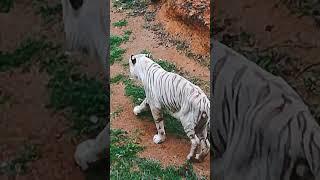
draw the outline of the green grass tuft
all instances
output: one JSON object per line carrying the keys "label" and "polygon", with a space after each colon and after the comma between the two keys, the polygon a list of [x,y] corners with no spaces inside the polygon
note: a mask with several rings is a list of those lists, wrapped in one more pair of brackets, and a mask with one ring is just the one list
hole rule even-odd
{"label": "green grass tuft", "polygon": [[119,74],[115,76],[116,77],[111,78],[110,83],[112,84],[117,83],[117,84],[122,81],[126,78],[126,76],[122,74]]}
{"label": "green grass tuft", "polygon": [[177,69],[177,67],[172,63],[165,60],[156,60],[155,62],[159,64],[162,68],[169,72],[175,72]]}
{"label": "green grass tuft", "polygon": [[139,145],[132,139],[128,135],[126,131],[111,129],[111,143],[110,147],[111,167],[111,179],[174,179],[184,179],[182,178],[191,179],[197,179],[197,177],[193,170],[192,165],[188,163],[180,167],[169,166],[165,168],[157,161],[152,160],[138,157],[136,154],[144,149]]}
{"label": "green grass tuft", "polygon": [[21,66],[22,65],[26,64],[31,61],[34,56],[42,50],[46,48],[48,46],[47,45],[44,41],[38,40],[25,39],[20,45],[14,52],[4,52],[0,51],[0,72],[3,71],[7,71],[13,68],[16,68]]}
{"label": "green grass tuft", "polygon": [[47,1],[41,0],[33,0],[33,6],[36,10],[36,14],[41,16],[44,21],[46,24],[50,22],[56,21],[57,22],[58,17],[63,17],[61,16],[62,12],[62,5],[59,1],[59,3],[52,4],[49,5]]}
{"label": "green grass tuft", "polygon": [[134,104],[136,105],[141,104],[145,97],[145,93],[143,87],[135,85],[133,81],[132,80],[127,78],[123,81],[125,85],[125,95],[130,97]]}
{"label": "green grass tuft", "polygon": [[115,22],[114,21],[113,26],[118,27],[122,27],[127,26],[128,22],[126,19],[122,19],[122,20],[117,21],[119,22]]}
{"label": "green grass tuft", "polygon": [[[48,107],[50,107],[56,110],[63,110],[65,109],[70,111],[70,115],[69,117],[73,123],[73,127],[78,134],[96,132],[104,127],[106,114],[105,112],[108,99],[108,95],[105,91],[103,83],[95,78],[91,78],[86,75],[79,72],[74,64],[70,63],[64,55],[60,54],[46,59],[41,62],[42,66],[50,76],[48,87],[50,90],[50,103]],[[88,120],[92,116],[97,116],[100,120],[98,124],[93,124]]]}
{"label": "green grass tuft", "polygon": [[130,36],[132,32],[130,31],[125,31],[123,36],[119,36],[113,35],[110,36],[110,48],[111,46],[110,53],[110,62],[111,66],[114,62],[118,61],[121,61],[123,58],[123,56],[126,51],[126,50],[121,48],[120,45],[128,41]]}
{"label": "green grass tuft", "polygon": [[27,164],[32,161],[37,160],[39,157],[39,151],[37,146],[33,145],[24,145],[18,153],[16,157],[11,160],[7,162],[1,162],[0,167],[0,174],[13,175],[22,174],[22,175],[26,173],[28,170]]}

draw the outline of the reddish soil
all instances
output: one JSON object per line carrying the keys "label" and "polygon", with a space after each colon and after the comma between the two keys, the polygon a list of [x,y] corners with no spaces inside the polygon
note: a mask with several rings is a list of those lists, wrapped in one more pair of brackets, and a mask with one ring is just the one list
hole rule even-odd
{"label": "reddish soil", "polygon": [[[145,147],[145,150],[139,154],[142,157],[158,160],[165,166],[170,165],[182,165],[185,161],[187,155],[190,149],[190,144],[189,140],[177,138],[175,135],[168,134],[165,142],[161,144],[157,145],[153,143],[152,139],[156,131],[155,124],[133,114],[133,108],[134,106],[129,98],[124,95],[124,85],[121,83],[117,84],[111,84],[111,112],[115,112],[120,107],[123,111],[111,120],[111,128],[119,128],[127,131],[141,143],[141,145]],[[153,32],[143,28],[144,20],[142,16],[132,17],[126,17],[126,13],[119,13],[112,9],[111,12],[111,24],[125,18],[128,22],[128,26],[121,28],[115,27],[111,27],[111,34],[116,35],[121,35],[124,30],[131,30],[132,32],[129,42],[122,45],[122,48],[127,49],[122,63],[126,63],[131,54],[136,54],[145,49],[149,50],[153,56],[158,59],[164,59],[175,63],[177,67],[192,74],[200,79],[207,81],[209,84],[209,72],[208,68],[201,65],[197,62],[187,57],[172,47],[167,47],[163,45],[159,45],[160,40],[157,37]],[[197,174],[209,177],[210,173],[210,157],[209,155],[203,163],[194,163],[193,166]],[[119,74],[128,74],[128,69],[118,64],[120,63],[116,63],[111,66],[111,78]]]}
{"label": "reddish soil", "polygon": [[[15,177],[8,177],[5,175],[0,175],[0,179],[37,179],[41,180],[45,179],[49,180],[58,179],[85,179],[85,175],[75,163],[73,157],[76,145],[81,141],[78,139],[74,139],[69,130],[70,125],[68,120],[60,113],[53,114],[52,110],[45,107],[49,102],[49,96],[47,86],[48,78],[47,74],[38,72],[38,66],[32,65],[29,72],[22,72],[22,68],[17,68],[11,71],[0,73],[0,91],[10,96],[9,103],[0,107],[0,150],[0,162],[11,160],[16,156],[23,144],[35,144],[39,149],[40,158],[32,162],[28,163],[28,170],[26,175],[19,175]],[[31,2],[27,3],[23,1],[14,1],[14,8],[7,14],[0,14],[1,29],[0,34],[0,51],[12,51],[27,37],[36,37],[40,34],[44,34],[48,36],[50,41],[59,42],[64,42],[64,36],[61,30],[62,23],[48,25],[44,26],[40,17],[36,15]],[[100,70],[98,61],[82,56],[73,58],[82,61],[84,71],[92,75],[99,74]]]}
{"label": "reddish soil", "polygon": [[177,36],[181,39],[186,41],[190,43],[192,49],[195,53],[203,55],[209,55],[210,42],[210,31],[209,33],[210,25],[210,1],[208,0],[172,0],[169,0],[161,2],[160,9],[157,15],[156,19],[163,24],[166,30],[167,31],[174,36]]}

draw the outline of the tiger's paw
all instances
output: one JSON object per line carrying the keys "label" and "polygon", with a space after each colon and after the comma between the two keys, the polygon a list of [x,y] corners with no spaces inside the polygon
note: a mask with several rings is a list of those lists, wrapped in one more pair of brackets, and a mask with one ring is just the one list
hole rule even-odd
{"label": "tiger's paw", "polygon": [[189,161],[192,161],[193,159],[193,154],[189,153],[187,156],[187,160]]}
{"label": "tiger's paw", "polygon": [[165,141],[165,136],[163,136],[156,134],[155,136],[154,134],[153,141],[155,144],[159,144]]}
{"label": "tiger's paw", "polygon": [[195,162],[199,162],[197,163],[203,162],[204,158],[204,157],[200,155],[202,154],[196,154],[194,161]]}
{"label": "tiger's paw", "polygon": [[136,116],[140,113],[141,113],[141,111],[140,106],[135,106],[133,110],[133,111]]}

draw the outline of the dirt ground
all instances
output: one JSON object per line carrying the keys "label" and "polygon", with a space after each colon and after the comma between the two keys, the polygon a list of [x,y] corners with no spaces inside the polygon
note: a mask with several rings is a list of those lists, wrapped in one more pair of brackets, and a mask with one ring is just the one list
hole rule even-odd
{"label": "dirt ground", "polygon": [[[255,55],[259,57],[266,48],[273,52],[267,51],[268,58],[264,59],[270,64],[264,65],[264,68],[270,71],[274,71],[274,74],[279,75],[285,79],[301,96],[308,105],[317,121],[320,122],[320,81],[319,77],[320,67],[320,53],[319,49],[320,41],[320,34],[319,27],[315,20],[310,15],[302,16],[292,13],[292,7],[288,6],[282,1],[273,0],[269,1],[256,1],[252,0],[236,1],[225,0],[227,1],[217,1],[214,6],[214,15],[216,22],[214,32],[217,39],[227,44],[241,53],[249,52],[244,55],[250,59],[255,61]],[[245,38],[233,38],[242,33],[249,35],[251,45],[247,45]],[[255,50],[260,51],[256,55]]]}
{"label": "dirt ground", "polygon": [[[12,159],[18,155],[23,144],[31,144],[35,145],[39,148],[37,153],[40,158],[27,164],[28,172],[24,175],[10,176],[4,175],[0,175],[0,179],[31,179],[40,180],[45,179],[49,180],[54,179],[85,179],[85,175],[75,163],[73,157],[76,145],[81,141],[75,138],[70,132],[70,122],[65,117],[63,112],[55,113],[46,107],[49,102],[49,96],[47,87],[48,75],[44,72],[39,72],[39,67],[36,65],[31,65],[29,72],[23,72],[21,68],[16,68],[12,70],[0,73],[0,91],[1,93],[10,95],[10,100],[5,106],[1,105],[0,114],[0,164]],[[36,14],[31,2],[21,1],[17,0],[9,13],[0,13],[1,30],[0,31],[0,51],[13,51],[27,37],[38,37],[45,34],[52,42],[64,42],[64,37],[62,27],[61,17],[59,18],[58,23],[44,24],[40,16]],[[96,60],[81,56],[79,60],[83,62],[83,67],[84,71],[96,76],[102,70],[98,68],[100,63]]]}
{"label": "dirt ground", "polygon": [[[190,148],[190,141],[178,138],[173,135],[168,134],[165,142],[161,144],[157,145],[153,143],[152,139],[156,131],[155,124],[140,117],[136,117],[133,113],[133,104],[129,98],[124,93],[124,86],[121,82],[120,84],[111,84],[111,112],[115,112],[120,106],[122,110],[118,115],[111,120],[111,128],[122,129],[137,137],[141,145],[145,147],[144,151],[139,154],[142,157],[158,160],[165,166],[172,165],[183,165]],[[132,30],[130,41],[120,46],[126,50],[124,58],[126,62],[130,55],[139,53],[145,49],[149,50],[154,58],[163,59],[173,62],[179,68],[190,73],[194,76],[209,83],[210,78],[209,76],[210,72],[207,66],[203,66],[198,62],[188,57],[183,53],[179,52],[174,46],[170,46],[162,42],[170,39],[160,39],[157,33],[144,27],[145,20],[143,16],[126,16],[126,12],[119,12],[112,6],[111,13],[111,24],[125,18],[128,22],[128,26],[122,28],[116,27],[111,27],[111,34],[116,35],[120,35],[125,30]],[[202,40],[204,37],[191,30],[187,25],[180,26],[181,22],[171,18],[164,13],[164,9],[159,9],[159,7],[165,7],[160,5],[155,6],[150,5],[147,11],[156,12],[154,23],[162,22],[168,32],[173,35],[185,40],[192,45],[196,44],[204,55],[208,55],[210,51],[206,51],[206,42],[210,42],[208,37],[205,41],[200,41],[196,37],[201,36]],[[210,171],[210,157],[209,155],[203,163],[197,163],[193,164],[194,169],[197,174],[209,177]],[[124,68],[121,64],[116,63],[111,66],[111,78],[119,74],[123,74],[128,75],[128,69]]]}

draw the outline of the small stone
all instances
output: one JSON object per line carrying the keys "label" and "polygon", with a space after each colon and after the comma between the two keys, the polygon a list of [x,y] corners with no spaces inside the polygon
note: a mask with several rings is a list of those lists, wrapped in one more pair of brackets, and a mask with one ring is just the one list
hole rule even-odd
{"label": "small stone", "polygon": [[98,122],[98,117],[96,116],[90,116],[89,120],[91,120],[89,121],[95,124]]}

